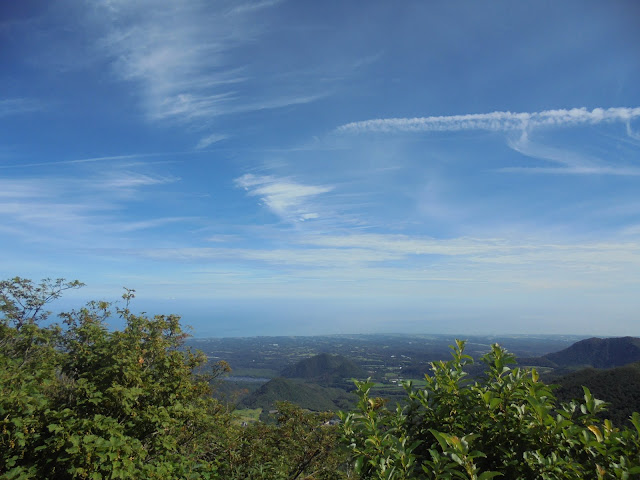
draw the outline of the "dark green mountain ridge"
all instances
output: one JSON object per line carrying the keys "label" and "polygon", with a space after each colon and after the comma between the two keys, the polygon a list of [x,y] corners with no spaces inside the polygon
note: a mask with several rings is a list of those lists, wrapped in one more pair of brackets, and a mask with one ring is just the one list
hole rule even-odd
{"label": "dark green mountain ridge", "polygon": [[240,402],[239,408],[261,408],[266,411],[274,409],[276,402],[285,400],[306,409],[314,411],[334,411],[349,408],[355,403],[355,395],[348,393],[341,389],[329,388],[281,377],[277,377],[267,382]]}
{"label": "dark green mountain ridge", "polygon": [[577,342],[566,349],[542,356],[560,366],[576,366],[580,365],[591,366],[595,368],[607,368],[623,366],[633,362],[640,361],[640,338],[633,337],[599,338],[594,337]]}
{"label": "dark green mountain ridge", "polygon": [[557,368],[578,368],[582,367],[603,368],[610,368],[623,366],[631,363],[640,361],[640,338],[631,337],[598,338],[594,337],[579,341],[565,349],[538,357],[524,358],[518,359],[521,365]]}
{"label": "dark green mountain ridge", "polygon": [[586,386],[596,398],[602,399],[609,404],[606,411],[600,416],[611,419],[617,426],[627,422],[633,411],[640,411],[640,362],[635,362],[624,366],[601,370],[592,368],[588,368],[567,374],[555,380],[559,387],[555,392],[558,399],[562,401],[569,401],[575,398],[580,398],[583,394],[582,386]]}
{"label": "dark green mountain ridge", "polygon": [[346,357],[339,355],[334,355],[326,353],[322,353],[302,360],[286,368],[282,372],[282,376],[289,378],[299,378],[307,380],[322,380],[352,378],[364,378],[368,375],[362,368]]}

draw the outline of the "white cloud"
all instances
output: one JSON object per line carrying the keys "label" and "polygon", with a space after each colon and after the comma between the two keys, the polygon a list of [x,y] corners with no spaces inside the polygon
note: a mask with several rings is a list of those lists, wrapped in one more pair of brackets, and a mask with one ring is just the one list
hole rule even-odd
{"label": "white cloud", "polygon": [[9,98],[5,99],[0,99],[0,117],[29,113],[42,110],[42,105],[32,99],[24,98]]}
{"label": "white cloud", "polygon": [[159,218],[147,220],[128,222],[120,224],[114,224],[110,226],[111,231],[128,232],[151,229],[162,227],[169,224],[191,221],[195,219],[192,217],[166,217],[164,218]]}
{"label": "white cloud", "polygon": [[229,48],[243,41],[243,34],[250,38],[254,36],[232,20],[206,11],[202,2],[191,2],[187,4],[172,2],[166,8],[160,9],[141,4],[112,4],[110,31],[102,44],[108,55],[114,59],[115,72],[121,79],[139,82],[145,108],[152,119],[173,119],[189,121],[223,112],[234,94],[227,87],[247,80],[242,72],[227,65],[225,53]]}
{"label": "white cloud", "polygon": [[230,137],[225,134],[213,133],[201,139],[196,146],[197,150],[203,149],[213,144],[226,139]]}
{"label": "white cloud", "polygon": [[238,241],[241,237],[237,236],[238,235],[222,234],[217,234],[219,235],[214,235],[206,238],[205,240],[209,242],[217,243],[221,243],[234,242]]}
{"label": "white cloud", "polygon": [[632,119],[640,117],[640,107],[632,108],[621,107],[608,109],[598,108],[591,110],[583,108],[547,110],[539,112],[525,112],[517,113],[506,111],[498,111],[489,113],[423,117],[413,118],[399,118],[375,119],[349,123],[338,127],[337,131],[345,133],[386,132],[416,132],[477,130],[502,131],[520,130],[537,127],[566,127],[616,122],[628,122]]}
{"label": "white cloud", "polygon": [[[269,249],[237,248],[152,248],[122,251],[118,253],[168,262],[177,261],[201,266],[225,264],[230,271],[243,272],[272,291],[292,295],[292,288],[298,288],[306,294],[313,294],[316,289],[355,294],[365,292],[383,295],[451,295],[455,288],[483,288],[494,293],[521,289],[529,295],[536,291],[551,289],[562,290],[593,288],[601,291],[603,286],[614,291],[619,288],[631,289],[640,284],[640,243],[633,241],[590,242],[586,241],[546,242],[536,239],[462,238],[436,239],[398,235],[349,234],[341,236],[306,236],[285,248]],[[243,283],[252,281],[247,277]]]}
{"label": "white cloud", "polygon": [[626,125],[627,132],[628,136],[634,139],[635,140],[640,140],[640,132],[633,131],[633,130],[629,121],[628,121]]}
{"label": "white cloud", "polygon": [[[407,260],[413,262],[399,270],[410,275],[423,270],[425,266],[432,270],[437,264],[453,265],[452,261],[461,262],[457,265],[520,265],[546,267],[562,265],[587,271],[610,271],[622,267],[640,267],[640,243],[633,241],[585,242],[544,242],[534,239],[478,238],[466,238],[436,239],[417,236],[374,234],[349,234],[345,235],[305,235],[294,240],[287,249],[217,248],[185,248],[140,250],[132,253],[157,258],[188,260],[217,260],[224,259],[229,261],[258,260],[279,265],[325,267],[382,264],[390,260]],[[419,257],[430,260],[425,263]]]}
{"label": "white cloud", "polygon": [[411,118],[376,119],[346,124],[338,127],[337,131],[343,133],[355,133],[380,132],[384,133],[481,130],[506,132],[513,131],[522,131],[518,140],[508,139],[508,146],[526,156],[555,163],[555,166],[533,166],[500,168],[500,171],[536,174],[620,175],[627,176],[640,175],[640,168],[630,165],[620,165],[574,152],[536,144],[530,141],[529,132],[537,128],[552,128],[584,126],[618,122],[626,124],[627,133],[630,138],[640,138],[631,128],[630,121],[640,117],[640,107],[630,108],[621,107],[617,108],[597,108],[590,110],[583,108],[549,110],[537,112],[495,112],[480,114],[473,114]]}
{"label": "white cloud", "polygon": [[381,256],[381,252],[364,249],[340,249],[320,248],[304,249],[300,248],[278,249],[202,248],[188,248],[175,248],[136,250],[129,253],[146,257],[164,260],[201,261],[227,261],[236,262],[240,261],[261,262],[276,265],[294,267],[329,267],[333,268],[359,265],[384,261],[401,259],[402,255],[393,252],[389,252]]}
{"label": "white cloud", "polygon": [[112,162],[116,162],[124,160],[134,160],[146,158],[172,156],[188,152],[155,152],[153,153],[147,153],[107,156],[93,157],[78,159],[43,162],[22,163],[7,165],[0,165],[0,169],[16,169],[30,167],[34,167],[58,165],[68,165],[89,163]]}
{"label": "white cloud", "polygon": [[304,237],[303,242],[317,246],[349,249],[354,248],[360,248],[396,254],[404,256],[413,255],[464,255],[484,253],[505,249],[504,241],[488,239],[480,240],[465,238],[442,240],[420,237],[412,237],[404,235],[378,234],[359,234],[357,235],[336,235],[308,236]]}
{"label": "white cloud", "polygon": [[611,165],[600,159],[593,158],[574,152],[537,144],[529,140],[528,134],[524,131],[518,140],[511,140],[507,143],[512,149],[526,156],[555,163],[560,166],[548,167],[509,167],[500,169],[499,171],[538,174],[567,174],[590,175],[612,175],[635,176],[640,175],[640,168],[631,166],[623,166]]}
{"label": "white cloud", "polygon": [[180,179],[177,177],[170,177],[151,175],[132,172],[121,172],[102,179],[99,186],[109,189],[129,189],[146,186],[166,184],[175,182]]}
{"label": "white cloud", "polygon": [[58,176],[50,177],[15,178],[8,180],[0,180],[0,223],[11,229],[17,235],[28,238],[30,242],[52,243],[57,241],[67,245],[99,245],[105,242],[112,243],[114,235],[124,232],[131,232],[152,228],[179,221],[185,221],[188,217],[174,217],[150,219],[127,216],[123,218],[123,209],[134,196],[137,200],[144,200],[143,188],[164,185],[178,180],[178,178],[127,171],[118,173],[111,171],[106,175],[75,178]]}
{"label": "white cloud", "polygon": [[313,197],[332,191],[334,187],[328,186],[305,185],[288,179],[277,178],[272,176],[258,176],[251,174],[246,174],[234,180],[237,186],[246,190],[249,195],[260,197],[263,204],[280,217],[288,221],[301,221],[315,219],[320,216],[318,212],[314,211],[315,207],[312,202]]}
{"label": "white cloud", "polygon": [[273,0],[239,3],[233,1],[211,2],[195,0],[191,2],[170,2],[160,10],[153,2],[128,2],[112,1],[105,5],[108,13],[107,34],[101,43],[103,51],[113,60],[114,72],[120,79],[138,83],[144,109],[152,120],[173,120],[192,124],[197,121],[199,126],[206,126],[206,120],[221,115],[282,107],[312,102],[325,95],[288,88],[273,92],[268,96],[244,93],[243,86],[248,82],[256,80],[256,74],[251,73],[251,62],[233,54],[238,49],[251,44],[261,37],[267,29],[267,22],[256,22],[251,13],[275,7],[280,2]]}
{"label": "white cloud", "polygon": [[42,242],[49,245],[60,239],[68,239],[70,244],[74,244],[81,238],[85,238],[89,234],[94,232],[101,222],[99,220],[104,214],[105,205],[93,203],[68,200],[62,200],[50,189],[45,195],[35,195],[31,197],[4,199],[0,199],[0,223],[13,229],[13,233],[26,238],[30,242]]}
{"label": "white cloud", "polygon": [[252,13],[262,9],[274,6],[282,2],[282,0],[264,0],[260,1],[248,2],[239,4],[229,11],[229,15],[241,14],[248,13]]}
{"label": "white cloud", "polygon": [[0,199],[5,198],[9,198],[15,200],[22,198],[27,198],[47,196],[47,192],[46,185],[42,182],[31,180],[12,180],[0,179]]}

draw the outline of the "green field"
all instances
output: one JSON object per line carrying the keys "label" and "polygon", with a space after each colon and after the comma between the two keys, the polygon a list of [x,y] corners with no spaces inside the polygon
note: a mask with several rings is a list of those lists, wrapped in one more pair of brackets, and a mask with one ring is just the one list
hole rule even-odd
{"label": "green field", "polygon": [[233,414],[234,418],[238,424],[245,423],[243,422],[249,423],[253,423],[258,421],[261,413],[262,413],[262,408],[258,408],[254,409],[239,409],[234,411]]}

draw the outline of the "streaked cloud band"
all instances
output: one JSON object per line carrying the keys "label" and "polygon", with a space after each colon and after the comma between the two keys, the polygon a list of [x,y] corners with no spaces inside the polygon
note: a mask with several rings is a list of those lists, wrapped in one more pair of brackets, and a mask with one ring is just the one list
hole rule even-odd
{"label": "streaked cloud band", "polygon": [[601,123],[628,122],[640,116],[640,107],[631,108],[623,107],[615,108],[595,108],[591,110],[584,108],[562,109],[548,110],[537,112],[523,112],[497,111],[489,113],[403,118],[373,119],[345,124],[337,128],[338,132],[347,133],[386,132],[390,133],[397,132],[455,131],[472,130],[504,131],[519,130],[534,127],[567,127],[583,125],[592,125]]}

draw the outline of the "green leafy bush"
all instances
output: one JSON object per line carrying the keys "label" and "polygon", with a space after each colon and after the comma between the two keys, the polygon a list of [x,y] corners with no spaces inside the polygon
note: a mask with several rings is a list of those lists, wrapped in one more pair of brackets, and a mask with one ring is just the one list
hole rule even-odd
{"label": "green leafy bush", "polygon": [[220,478],[226,479],[321,480],[337,480],[351,478],[348,469],[349,464],[347,452],[339,445],[338,426],[328,424],[335,414],[306,412],[299,407],[287,402],[277,402],[276,425],[260,422],[242,427],[236,426],[228,430],[229,449],[228,456],[220,458],[219,465]]}
{"label": "green leafy bush", "polygon": [[127,305],[133,297],[132,290],[125,293],[126,307],[114,310],[125,322],[123,331],[108,331],[104,321],[113,314],[107,302],[91,302],[87,307],[61,315],[65,326],[43,325],[49,314],[43,310],[48,302],[59,297],[64,290],[81,286],[80,282],[44,281],[39,285],[17,278],[0,284],[2,317],[0,339],[3,348],[0,357],[0,417],[3,421],[0,436],[0,470],[3,478],[211,478],[215,473],[215,464],[207,460],[204,453],[214,450],[217,441],[225,436],[221,434],[222,406],[211,398],[207,379],[194,376],[194,369],[206,363],[205,356],[181,349],[185,335],[176,316],[156,316],[152,318],[132,314]]}
{"label": "green leafy bush", "polygon": [[453,349],[451,361],[432,363],[432,374],[426,376],[427,383],[424,388],[416,388],[410,383],[405,384],[408,400],[407,407],[388,410],[382,401],[369,395],[372,382],[357,382],[359,400],[357,411],[341,414],[343,441],[351,450],[356,471],[365,479],[488,479],[499,476],[508,479],[530,479],[637,478],[640,473],[640,416],[636,412],[631,419],[633,429],[617,429],[607,420],[600,422],[597,416],[605,407],[585,387],[583,403],[574,402],[558,404],[551,388],[540,381],[536,371],[509,367],[516,359],[496,344],[482,359],[487,368],[485,377],[479,381],[470,380],[463,368],[474,360],[464,353],[464,342],[458,341]]}
{"label": "green leafy bush", "polygon": [[[132,313],[129,307],[134,291],[126,290],[123,308],[117,308],[105,302],[91,302],[84,308],[61,314],[62,325],[52,324],[45,307],[67,290],[81,287],[81,283],[45,280],[37,284],[25,279],[15,278],[0,283],[0,479],[193,479],[336,480],[342,478],[347,457],[336,447],[338,435],[335,427],[324,425],[332,414],[312,414],[292,405],[280,404],[277,424],[242,427],[234,423],[230,410],[211,396],[210,379],[229,368],[223,361],[207,374],[200,374],[207,361],[205,354],[184,349],[184,336],[179,317],[172,315],[145,316]],[[106,321],[115,314],[124,321],[124,329],[117,331],[108,330]]]}

